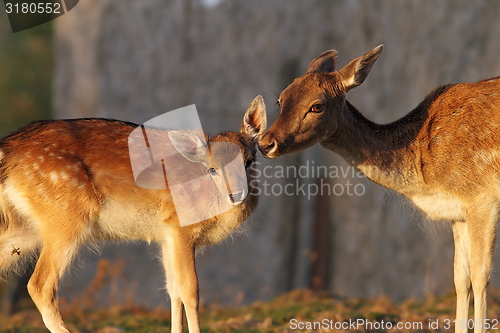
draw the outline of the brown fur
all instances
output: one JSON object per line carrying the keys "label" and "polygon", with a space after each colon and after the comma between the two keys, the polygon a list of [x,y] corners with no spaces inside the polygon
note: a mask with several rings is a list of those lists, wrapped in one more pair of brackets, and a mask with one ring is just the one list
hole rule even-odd
{"label": "brown fur", "polygon": [[[199,333],[198,310],[198,285],[194,263],[195,248],[219,242],[242,224],[254,211],[258,198],[255,191],[251,191],[245,200],[224,213],[200,222],[180,227],[169,189],[146,189],[137,186],[133,176],[128,147],[128,136],[138,125],[115,120],[99,119],[78,119],[35,122],[11,134],[0,141],[0,272],[12,269],[20,260],[40,251],[37,264],[28,285],[28,291],[39,310],[48,329],[53,333],[68,332],[62,320],[57,303],[57,289],[59,280],[81,246],[105,241],[124,240],[139,240],[154,241],[161,244],[168,289],[172,304],[172,332],[182,332],[182,305],[185,307],[190,332]],[[226,141],[237,144],[245,161],[248,183],[255,177],[255,170],[251,167],[256,155],[255,143],[263,131],[251,131],[262,124],[243,122],[242,133],[224,132],[206,142]],[[265,109],[262,98],[258,96],[246,112],[265,125]],[[214,165],[224,156],[211,154]],[[210,184],[203,190],[211,192]]]}
{"label": "brown fur", "polygon": [[[376,124],[367,119],[346,100],[346,93],[363,82],[383,49],[381,45],[361,57],[355,59],[339,71],[331,69],[331,63],[335,64],[337,53],[329,51],[312,61],[305,75],[297,79],[284,90],[279,97],[280,115],[258,144],[265,157],[276,158],[284,154],[302,150],[317,143],[339,154],[348,162],[364,172],[369,179],[404,195],[432,219],[452,220],[456,248],[454,268],[457,294],[457,321],[467,320],[471,287],[474,291],[476,332],[483,332],[486,315],[486,290],[490,278],[496,229],[495,225],[500,213],[500,77],[477,82],[447,85],[434,90],[420,105],[400,120],[384,125]],[[464,328],[457,324],[456,332],[467,332]]]}

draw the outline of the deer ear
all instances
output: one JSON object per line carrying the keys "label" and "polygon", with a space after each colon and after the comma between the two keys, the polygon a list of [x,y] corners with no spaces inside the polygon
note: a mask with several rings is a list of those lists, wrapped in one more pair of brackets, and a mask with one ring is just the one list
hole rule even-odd
{"label": "deer ear", "polygon": [[257,141],[261,139],[263,135],[266,130],[267,124],[266,108],[265,106],[264,99],[259,95],[252,101],[245,114],[242,122],[241,133],[248,135],[253,141]]}
{"label": "deer ear", "polygon": [[377,60],[383,49],[383,45],[381,44],[370,51],[364,55],[353,60],[344,67],[339,72],[343,78],[342,82],[347,91],[348,91],[364,82],[364,81],[370,72],[376,60]]}
{"label": "deer ear", "polygon": [[197,134],[193,132],[173,130],[168,133],[169,138],[173,145],[176,150],[184,157],[191,162],[205,164],[208,152],[208,150],[206,146]]}
{"label": "deer ear", "polygon": [[316,72],[319,73],[327,73],[334,72],[336,64],[337,58],[337,51],[333,50],[329,50],[324,52],[319,56],[313,60],[311,62],[308,66],[306,73]]}

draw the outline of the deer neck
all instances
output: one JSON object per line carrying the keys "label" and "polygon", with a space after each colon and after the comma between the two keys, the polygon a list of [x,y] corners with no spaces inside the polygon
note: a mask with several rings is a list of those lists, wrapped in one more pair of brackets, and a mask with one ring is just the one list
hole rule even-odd
{"label": "deer neck", "polygon": [[364,172],[367,177],[376,183],[404,194],[410,192],[412,187],[418,183],[419,175],[417,166],[419,157],[418,150],[415,144],[415,140],[425,119],[420,112],[412,112],[405,117],[391,124],[379,125],[365,118],[356,108],[346,101],[339,118],[338,130],[331,136],[322,142],[322,146],[339,154],[351,165]]}

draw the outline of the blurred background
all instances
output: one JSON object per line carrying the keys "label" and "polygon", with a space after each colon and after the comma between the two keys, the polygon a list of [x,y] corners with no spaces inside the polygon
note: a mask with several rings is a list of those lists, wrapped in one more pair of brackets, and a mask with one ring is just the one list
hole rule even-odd
{"label": "blurred background", "polygon": [[[157,115],[195,103],[204,128],[210,135],[222,130],[239,130],[242,117],[251,100],[260,93],[267,102],[269,125],[276,119],[276,99],[281,90],[303,73],[311,60],[327,49],[337,49],[339,68],[383,42],[385,49],[365,83],[350,93],[348,99],[371,120],[381,123],[391,122],[408,113],[435,87],[448,83],[479,80],[500,75],[500,2],[488,0],[397,1],[343,0],[274,0],[81,0],[72,11],[48,24],[14,34],[6,29],[8,22],[0,22],[0,134],[5,134],[35,119],[93,117],[115,118],[141,123]],[[326,176],[282,177],[273,173],[283,167],[337,166],[341,170],[349,170],[346,163],[334,153],[316,146],[306,151],[271,161],[259,157],[261,170],[267,167],[269,177],[262,175],[261,182],[270,184],[244,235],[239,235],[207,249],[197,259],[201,301],[234,306],[261,299],[266,300],[294,289],[311,289],[348,297],[365,297],[386,294],[395,301],[443,293],[453,289],[452,265],[453,249],[451,229],[446,222],[429,222],[399,196],[349,172]],[[60,295],[66,305],[88,299],[102,307],[130,301],[146,308],[168,307],[163,286],[163,275],[154,245],[135,243],[103,246],[100,254],[88,251],[78,261],[63,283]],[[3,308],[13,310],[25,294],[25,276],[3,284]],[[326,195],[285,195],[278,190],[288,184],[307,189],[323,183],[338,185],[337,193]],[[347,193],[348,184],[358,185],[359,194]],[[492,287],[500,286],[500,275],[494,274]]]}

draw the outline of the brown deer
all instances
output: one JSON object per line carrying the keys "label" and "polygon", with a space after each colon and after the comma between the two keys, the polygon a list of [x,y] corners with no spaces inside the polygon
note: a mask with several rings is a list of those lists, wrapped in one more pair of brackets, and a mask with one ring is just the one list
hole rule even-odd
{"label": "brown deer", "polygon": [[[412,111],[401,119],[389,124],[379,125],[365,118],[346,98],[347,93],[364,81],[384,48],[380,45],[361,57],[355,59],[338,71],[334,71],[338,53],[334,50],[326,51],[310,63],[305,74],[292,82],[280,95],[278,101],[280,112],[277,119],[259,142],[259,148],[265,157],[272,158],[305,149],[317,143],[339,154],[349,163],[365,173],[368,178],[381,185],[401,193],[432,219],[451,220],[455,243],[454,278],[457,295],[456,332],[467,332],[467,326],[475,328],[475,332],[482,332],[493,324],[487,319],[486,304],[487,292],[492,266],[496,227],[500,212],[500,77],[474,83],[452,84],[443,86],[433,91]],[[474,293],[475,320],[472,325],[468,320],[468,312],[471,287]]]}
{"label": "brown deer", "polygon": [[[198,284],[195,266],[195,247],[218,243],[241,225],[252,213],[256,207],[258,199],[255,188],[248,186],[255,176],[256,143],[266,129],[265,104],[259,95],[246,111],[240,132],[224,132],[212,138],[205,137],[209,145],[202,145],[200,137],[194,132],[180,130],[168,132],[178,153],[176,158],[191,159],[193,167],[208,171],[213,180],[202,185],[207,197],[221,186],[220,178],[232,182],[231,189],[251,189],[245,193],[233,193],[218,199],[232,202],[230,209],[214,217],[181,228],[169,189],[148,189],[137,186],[133,175],[128,146],[128,136],[138,125],[117,120],[97,119],[86,119],[43,121],[35,122],[14,132],[0,141],[0,269],[5,272],[20,266],[21,260],[38,258],[34,272],[28,284],[28,291],[41,314],[46,327],[53,333],[69,333],[62,319],[57,302],[58,283],[81,246],[107,241],[142,240],[160,243],[167,282],[167,289],[171,299],[172,332],[182,333],[183,305],[190,333],[200,333],[198,314]],[[212,144],[226,142],[236,145],[241,151],[246,177],[234,176],[227,170],[228,158],[223,151],[213,152]]]}

